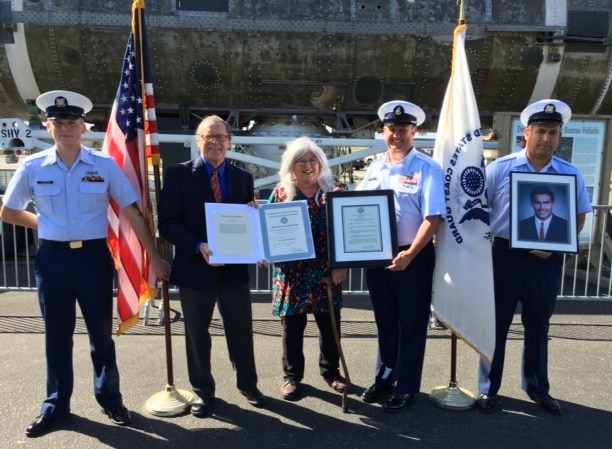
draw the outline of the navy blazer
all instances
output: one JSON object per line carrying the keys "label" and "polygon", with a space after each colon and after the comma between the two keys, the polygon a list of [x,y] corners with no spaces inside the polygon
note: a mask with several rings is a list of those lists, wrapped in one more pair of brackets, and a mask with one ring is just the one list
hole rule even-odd
{"label": "navy blazer", "polygon": [[[569,242],[568,235],[568,221],[558,216],[553,215],[545,237],[545,241],[550,242],[560,242],[567,243]],[[535,216],[519,221],[518,238],[521,240],[528,240],[539,241],[539,236],[536,227]]]}
{"label": "navy blazer", "polygon": [[[204,202],[215,202],[208,173],[202,159],[199,155],[197,158],[168,168],[164,177],[164,182],[159,205],[158,227],[161,235],[176,248],[169,282],[176,286],[194,289],[209,289],[215,287],[222,275],[231,286],[239,286],[249,282],[248,264],[230,264],[219,267],[213,267],[207,264],[201,254],[196,254],[196,245],[201,241],[208,242],[206,227]],[[245,204],[254,200],[254,183],[252,173],[227,163],[226,167],[227,185],[225,203]]]}

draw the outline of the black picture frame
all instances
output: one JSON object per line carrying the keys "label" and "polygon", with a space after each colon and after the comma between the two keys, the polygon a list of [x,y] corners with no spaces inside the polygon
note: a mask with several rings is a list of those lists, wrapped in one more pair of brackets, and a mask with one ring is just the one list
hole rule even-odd
{"label": "black picture frame", "polygon": [[[577,202],[576,175],[511,172],[510,177],[510,247],[518,249],[538,250],[550,252],[577,253],[579,248],[577,225]],[[542,221],[538,218],[546,216],[545,220],[546,225],[539,231]],[[532,201],[532,195],[536,198],[542,198],[543,202]]]}
{"label": "black picture frame", "polygon": [[393,190],[378,190],[374,191],[340,191],[327,193],[326,211],[327,215],[327,227],[329,258],[331,268],[342,268],[386,266],[390,265],[398,250],[394,195]]}

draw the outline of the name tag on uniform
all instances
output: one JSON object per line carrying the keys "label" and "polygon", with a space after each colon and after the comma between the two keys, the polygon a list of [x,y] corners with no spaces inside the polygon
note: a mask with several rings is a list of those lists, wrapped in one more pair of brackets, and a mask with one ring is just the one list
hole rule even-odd
{"label": "name tag on uniform", "polygon": [[95,182],[100,183],[104,182],[104,178],[98,175],[89,175],[82,178],[83,183],[84,182]]}

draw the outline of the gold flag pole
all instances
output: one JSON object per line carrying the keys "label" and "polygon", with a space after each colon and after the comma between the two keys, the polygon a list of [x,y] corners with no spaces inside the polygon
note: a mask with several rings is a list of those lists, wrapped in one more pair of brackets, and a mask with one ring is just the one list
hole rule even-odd
{"label": "gold flag pole", "polygon": [[459,387],[456,379],[457,337],[453,332],[451,339],[451,371],[449,384],[444,386],[434,388],[429,395],[429,399],[436,405],[447,410],[460,411],[468,410],[474,407],[475,403],[475,398],[469,391]]}
{"label": "gold flag pole", "polygon": [[[150,413],[157,416],[175,416],[184,412],[191,404],[195,398],[194,394],[189,391],[176,389],[174,383],[170,321],[169,290],[167,280],[162,280],[162,297],[164,316],[167,377],[167,384],[164,390],[149,397],[145,404],[145,409]],[[147,101],[144,53],[143,42],[144,0],[135,0],[132,6],[133,16],[132,29],[134,40],[138,40],[141,51],[139,52],[141,73],[141,94],[144,102],[143,107],[144,114],[147,115]],[[154,173],[156,203],[159,213],[159,201],[161,188],[160,163],[160,155],[156,153],[151,156]],[[166,260],[166,246],[164,238],[159,235],[158,240],[160,256]],[[138,24],[133,22],[138,16]],[[149,226],[153,227],[152,219]]]}
{"label": "gold flag pole", "polygon": [[[447,410],[458,411],[464,411],[473,408],[475,404],[475,397],[468,391],[459,387],[456,378],[457,354],[457,336],[452,332],[451,341],[451,367],[450,380],[448,385],[435,388],[429,393],[429,399],[436,405]],[[465,25],[464,0],[456,0],[460,7],[458,26]]]}
{"label": "gold flag pole", "polygon": [[464,0],[457,0],[457,4],[459,5],[459,14],[458,25],[462,25],[465,24],[465,15]]}

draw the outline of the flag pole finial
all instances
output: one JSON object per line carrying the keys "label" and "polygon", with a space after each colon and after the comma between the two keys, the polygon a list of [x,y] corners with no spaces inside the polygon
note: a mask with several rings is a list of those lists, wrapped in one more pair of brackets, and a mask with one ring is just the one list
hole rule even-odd
{"label": "flag pole finial", "polygon": [[457,0],[457,4],[459,5],[459,16],[458,25],[462,25],[466,23],[465,16],[464,0]]}

